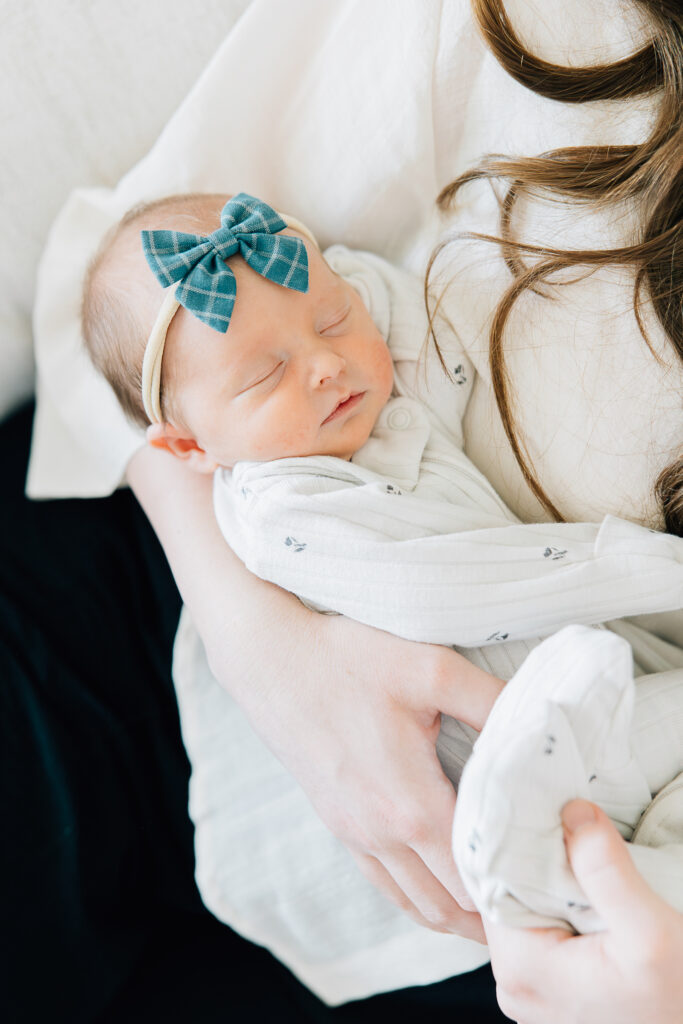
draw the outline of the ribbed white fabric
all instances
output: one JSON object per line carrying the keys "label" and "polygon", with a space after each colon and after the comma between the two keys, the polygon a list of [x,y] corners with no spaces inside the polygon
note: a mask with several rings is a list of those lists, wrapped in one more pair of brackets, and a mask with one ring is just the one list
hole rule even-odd
{"label": "ribbed white fabric", "polygon": [[[597,802],[610,816],[626,839],[632,839],[635,827],[661,785],[662,769],[668,782],[683,772],[683,679],[680,671],[640,678],[636,694],[630,644],[610,632],[571,626],[545,641],[532,652],[498,699],[463,771],[459,787],[453,833],[454,850],[459,871],[480,911],[497,922],[526,927],[570,925],[578,932],[594,932],[603,926],[568,867],[559,812],[567,801],[579,797]],[[683,856],[670,850],[662,857],[632,845],[633,858],[647,880],[659,890],[666,876],[665,899],[683,912]]]}

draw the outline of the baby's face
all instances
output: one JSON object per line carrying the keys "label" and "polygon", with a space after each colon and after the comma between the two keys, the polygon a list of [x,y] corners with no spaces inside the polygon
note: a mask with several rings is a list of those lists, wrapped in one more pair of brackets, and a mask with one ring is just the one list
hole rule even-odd
{"label": "baby's face", "polygon": [[309,265],[309,292],[296,292],[264,279],[238,257],[228,261],[236,277],[237,297],[227,334],[221,334],[200,322],[185,309],[179,309],[170,327],[164,358],[164,374],[173,395],[173,406],[200,447],[220,465],[230,467],[240,460],[267,461],[291,456],[328,455],[348,459],[364,444],[391,392],[393,380],[392,360],[386,344],[356,291],[332,271],[316,248],[307,242]]}

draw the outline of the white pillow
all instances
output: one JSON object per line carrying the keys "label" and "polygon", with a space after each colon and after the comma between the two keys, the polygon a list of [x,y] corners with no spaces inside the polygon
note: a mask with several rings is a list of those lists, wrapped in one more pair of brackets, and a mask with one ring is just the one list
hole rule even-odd
{"label": "white pillow", "polygon": [[30,322],[37,262],[51,222],[73,186],[85,184],[112,185],[144,153],[250,0],[147,0],[144,4],[134,0],[79,0],[25,0],[21,4],[0,0],[0,66],[4,83],[0,91],[3,159],[0,163],[0,418],[32,392],[34,374]]}

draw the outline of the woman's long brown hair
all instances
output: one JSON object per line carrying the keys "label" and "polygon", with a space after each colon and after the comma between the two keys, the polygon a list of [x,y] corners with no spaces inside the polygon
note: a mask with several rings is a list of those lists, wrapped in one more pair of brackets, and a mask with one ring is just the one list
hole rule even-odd
{"label": "woman's long brown hair", "polygon": [[[546,97],[570,103],[631,98],[640,94],[657,92],[657,116],[649,137],[638,145],[564,147],[533,157],[512,159],[492,154],[443,189],[437,200],[442,211],[451,207],[460,188],[476,179],[505,181],[506,191],[500,205],[500,236],[472,235],[498,244],[514,279],[496,308],[490,332],[489,356],[494,392],[506,434],[528,486],[555,519],[564,518],[538,482],[512,416],[512,390],[506,367],[503,339],[505,327],[517,298],[528,289],[543,293],[543,282],[572,267],[596,268],[608,264],[630,265],[635,269],[634,310],[644,341],[649,345],[642,317],[643,296],[648,297],[679,358],[683,361],[683,6],[680,0],[634,0],[647,16],[652,29],[651,40],[638,51],[614,63],[585,67],[564,67],[541,60],[522,44],[507,16],[503,0],[472,0],[474,16],[489,47],[504,69],[522,85]],[[518,196],[540,193],[588,202],[604,207],[626,200],[636,202],[642,215],[640,232],[631,244],[607,250],[568,250],[528,245],[511,237],[511,213]],[[655,489],[668,531],[683,536],[683,454],[660,474]],[[439,252],[450,242],[446,239],[432,255],[430,271]],[[533,257],[530,265],[525,264],[524,256]]]}

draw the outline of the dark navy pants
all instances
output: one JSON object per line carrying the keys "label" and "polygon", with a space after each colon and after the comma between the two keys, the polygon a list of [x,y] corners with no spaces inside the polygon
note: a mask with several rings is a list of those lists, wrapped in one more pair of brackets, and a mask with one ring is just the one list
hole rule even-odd
{"label": "dark navy pants", "polygon": [[403,990],[329,1011],[270,956],[215,920],[201,904],[193,879],[192,827],[187,815],[188,764],[181,742],[170,668],[172,644],[180,608],[180,600],[160,546],[131,494],[122,491],[107,499],[28,502],[23,493],[32,412],[28,407],[0,425],[4,469],[0,506],[0,698],[2,822],[0,916],[0,1018],[6,1023],[100,1024],[201,1024],[235,1022],[377,1021],[381,1019],[479,1024],[505,1020],[496,1008],[493,981],[488,967],[428,988]]}

